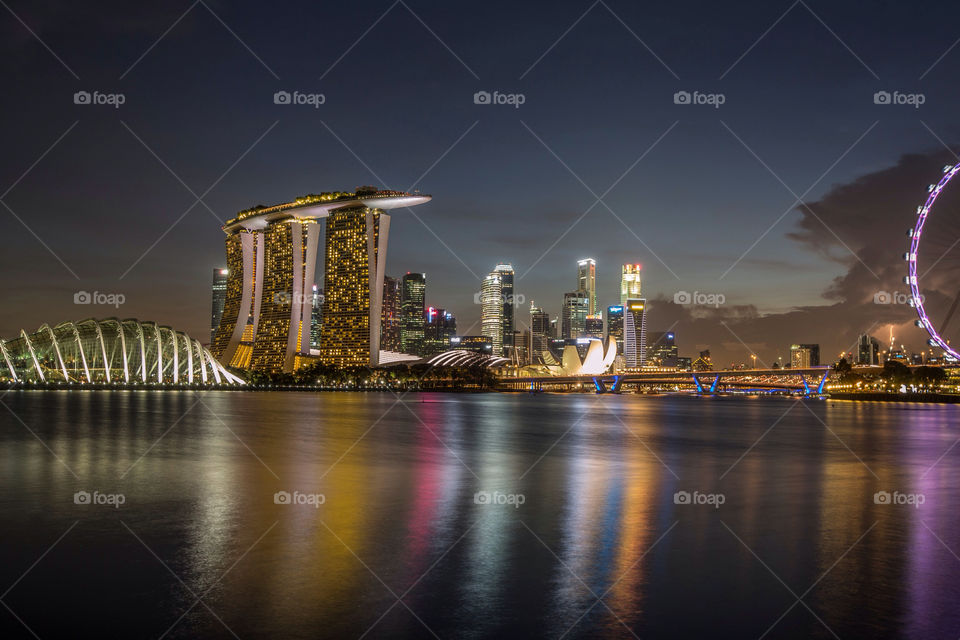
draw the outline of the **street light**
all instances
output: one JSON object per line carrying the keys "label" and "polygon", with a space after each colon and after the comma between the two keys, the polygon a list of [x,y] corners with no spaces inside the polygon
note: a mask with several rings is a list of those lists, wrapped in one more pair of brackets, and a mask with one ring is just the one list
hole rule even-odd
{"label": "street light", "polygon": [[753,369],[756,369],[756,360],[757,356],[755,354],[751,354],[751,356],[753,364]]}

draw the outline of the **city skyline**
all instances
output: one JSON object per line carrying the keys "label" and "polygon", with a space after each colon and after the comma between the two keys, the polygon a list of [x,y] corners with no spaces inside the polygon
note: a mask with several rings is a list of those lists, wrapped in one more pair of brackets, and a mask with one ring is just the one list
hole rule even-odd
{"label": "city skyline", "polygon": [[[710,348],[718,361],[745,361],[752,351],[769,363],[795,342],[820,342],[826,354],[850,349],[861,333],[886,334],[889,325],[910,349],[920,350],[925,340],[906,304],[874,305],[875,293],[901,293],[903,235],[926,186],[953,154],[944,148],[960,136],[950,108],[957,89],[944,81],[960,65],[946,21],[923,25],[928,36],[903,55],[892,56],[879,32],[920,23],[923,12],[890,6],[865,15],[838,6],[779,8],[761,4],[735,17],[705,3],[695,12],[714,27],[691,50],[667,7],[561,5],[547,17],[525,7],[512,9],[525,28],[524,42],[510,42],[508,59],[491,55],[487,43],[437,8],[336,7],[327,18],[350,26],[306,57],[298,38],[258,38],[253,55],[241,45],[256,28],[272,29],[248,8],[214,9],[237,37],[203,9],[182,16],[173,8],[155,8],[136,20],[119,10],[114,21],[135,26],[122,37],[82,13],[51,13],[41,7],[11,7],[58,56],[51,56],[15,19],[4,23],[8,52],[20,62],[13,79],[25,95],[47,95],[49,87],[63,87],[62,99],[11,103],[7,131],[11,150],[0,162],[0,175],[6,175],[11,303],[0,314],[0,336],[55,318],[146,317],[203,336],[208,324],[209,268],[220,265],[218,225],[249,203],[275,201],[328,184],[423,188],[443,197],[394,233],[385,273],[423,272],[431,275],[427,304],[454,310],[464,331],[481,318],[471,299],[492,262],[508,259],[516,268],[515,291],[555,314],[570,279],[568,265],[588,254],[597,260],[597,305],[602,309],[617,301],[616,264],[642,262],[652,329],[674,327],[686,352]],[[379,77],[379,61],[399,50],[391,71],[413,68],[438,81],[406,83],[401,72],[383,78],[398,117],[377,125],[370,106],[354,104],[339,87],[355,76]],[[588,81],[600,88],[623,90],[622,76],[650,78],[644,89],[628,83],[622,104],[641,105],[640,111],[564,94],[569,82]],[[127,297],[125,308],[78,308],[71,303],[76,291],[119,292]],[[86,49],[65,30],[64,17],[113,45]],[[678,291],[723,295],[721,307],[673,304]],[[473,19],[503,37],[512,32],[491,7],[477,9]],[[874,94],[923,92],[923,107],[877,103]],[[475,103],[474,93],[524,94],[523,105]],[[723,106],[683,104],[683,94],[724,94]],[[124,94],[123,105],[85,104],[83,94]],[[338,60],[345,49],[382,15],[371,39]],[[283,103],[296,92],[324,96],[323,104]],[[813,115],[828,92],[833,116],[827,123]],[[180,90],[151,96],[154,77],[168,81]],[[279,21],[298,21],[300,9],[284,8],[276,14]],[[809,44],[804,61],[788,55],[797,41]],[[229,113],[230,134],[209,125]],[[589,47],[599,34],[610,35],[602,52]],[[561,68],[573,75],[563,84],[550,79]],[[582,16],[576,26],[541,59],[537,58]],[[633,29],[657,55],[652,55],[630,34]],[[800,72],[812,68],[825,76],[814,80]],[[640,34],[650,19],[662,29]],[[254,96],[238,106],[233,95]]]}

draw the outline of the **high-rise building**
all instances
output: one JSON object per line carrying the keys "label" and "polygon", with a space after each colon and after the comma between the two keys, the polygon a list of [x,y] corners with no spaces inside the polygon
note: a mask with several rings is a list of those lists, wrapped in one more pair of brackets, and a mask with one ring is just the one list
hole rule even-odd
{"label": "high-rise building", "polygon": [[790,352],[791,368],[806,368],[819,366],[820,361],[819,356],[819,344],[792,344]]}
{"label": "high-rise building", "polygon": [[617,345],[617,351],[618,355],[623,355],[624,351],[624,312],[625,306],[621,305],[607,306],[607,335],[608,339],[611,337],[615,338]]}
{"label": "high-rise building", "polygon": [[311,316],[310,339],[310,345],[311,349],[320,349],[322,326],[322,311],[324,299],[323,289],[319,288],[315,283],[312,287],[312,303]]}
{"label": "high-rise building", "polygon": [[401,331],[402,320],[401,293],[401,279],[384,276],[381,328],[381,349],[387,351],[402,352]]}
{"label": "high-rise building", "polygon": [[425,300],[425,273],[408,273],[402,277],[401,288],[401,349],[403,353],[414,355],[422,355],[424,336]]}
{"label": "high-rise building", "polygon": [[589,301],[587,292],[579,289],[578,291],[570,292],[564,294],[563,304],[561,316],[561,337],[565,339],[576,338],[583,336],[586,330],[586,316],[588,315]]}
{"label": "high-rise building", "polygon": [[578,260],[577,267],[578,271],[577,282],[577,290],[586,291],[588,299],[588,315],[597,315],[600,311],[597,301],[596,278],[596,263],[594,259],[590,258]]}
{"label": "high-rise building", "polygon": [[620,298],[620,302],[621,306],[625,306],[628,299],[641,299],[641,289],[642,267],[640,264],[623,264],[622,269],[620,288],[621,293]]}
{"label": "high-rise building", "polygon": [[675,340],[675,332],[651,332],[647,338],[647,362],[661,367],[676,368],[678,363],[678,350]]}
{"label": "high-rise building", "polygon": [[543,352],[547,350],[548,346],[548,341],[551,336],[550,318],[548,313],[535,305],[531,300],[530,316],[531,338],[531,358],[533,363],[538,363]]}
{"label": "high-rise building", "polygon": [[500,275],[502,315],[503,356],[511,356],[510,351],[514,346],[515,314],[514,291],[514,269],[510,263],[501,263],[496,266],[494,271]]}
{"label": "high-rise building", "polygon": [[495,270],[487,275],[482,282],[480,295],[481,311],[481,334],[490,338],[492,345],[492,354],[496,356],[503,356],[504,331],[504,310],[501,273]]}
{"label": "high-rise building", "polygon": [[644,298],[627,298],[624,313],[624,345],[625,367],[630,368],[643,367],[646,363],[646,302]]}
{"label": "high-rise building", "polygon": [[456,335],[456,320],[452,313],[432,307],[428,307],[425,312],[422,356],[427,356],[439,354],[449,349],[450,339]]}
{"label": "high-rise building", "polygon": [[587,315],[585,319],[585,329],[583,337],[592,337],[602,340],[604,336],[604,325],[602,315],[598,314],[594,315]]}
{"label": "high-rise building", "polygon": [[515,355],[513,361],[520,366],[531,364],[531,355],[530,351],[531,337],[531,331],[527,330],[514,332],[514,349]]}
{"label": "high-rise building", "polygon": [[492,355],[493,347],[491,339],[487,336],[482,335],[478,336],[454,336],[450,338],[450,348],[466,350]]}
{"label": "high-rise building", "polygon": [[866,334],[861,334],[858,339],[857,364],[862,365],[879,365],[880,349],[879,341],[872,337]]}
{"label": "high-rise building", "polygon": [[[334,192],[309,195],[271,207],[259,206],[243,211],[225,224],[228,279],[223,314],[210,351],[224,364],[247,361],[252,369],[270,372],[290,371],[306,361],[309,351],[312,308],[311,289],[313,283],[320,231],[318,221],[326,218],[324,298],[320,351],[321,361],[334,366],[377,365],[379,356],[382,289],[390,217],[384,210],[417,205],[431,200],[430,196],[362,187],[353,192]],[[250,319],[252,344],[247,354],[238,353]]]}
{"label": "high-rise building", "polygon": [[212,303],[211,330],[210,339],[212,344],[216,331],[219,326],[223,311],[226,295],[228,277],[229,271],[225,268],[213,268],[212,291]]}

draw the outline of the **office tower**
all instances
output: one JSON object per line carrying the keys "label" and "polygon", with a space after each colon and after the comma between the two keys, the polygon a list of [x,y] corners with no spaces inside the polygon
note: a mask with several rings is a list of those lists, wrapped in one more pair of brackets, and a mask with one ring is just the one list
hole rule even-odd
{"label": "office tower", "polygon": [[212,307],[210,340],[212,344],[216,331],[219,326],[223,311],[226,295],[228,275],[229,271],[225,268],[213,268],[212,291]]}
{"label": "office tower", "polygon": [[641,299],[641,288],[642,266],[639,264],[623,264],[622,271],[620,289],[621,293],[620,298],[620,302],[621,306],[625,306],[628,299]]}
{"label": "office tower", "polygon": [[502,282],[500,272],[495,271],[488,274],[482,282],[480,295],[481,311],[481,334],[490,338],[492,345],[492,354],[496,356],[503,356],[503,333],[504,321],[503,317],[504,309],[502,293]]}
{"label": "office tower", "polygon": [[521,366],[523,366],[531,364],[531,355],[530,351],[531,337],[531,331],[527,330],[514,332],[514,349],[515,355],[513,362]]}
{"label": "office tower", "polygon": [[401,331],[402,320],[401,293],[401,279],[384,276],[383,299],[381,323],[381,349],[387,351],[402,352]]}
{"label": "office tower", "polygon": [[[326,220],[323,320],[320,343],[320,360],[334,366],[376,365],[378,361],[383,274],[390,218],[384,210],[417,205],[431,200],[430,196],[362,187],[355,192],[333,192],[303,196],[293,201],[268,207],[258,206],[241,212],[224,225],[228,278],[223,314],[210,351],[224,364],[243,362],[252,369],[268,372],[290,371],[305,363],[309,352],[312,309],[311,289],[314,279],[321,220]],[[249,320],[252,345],[241,345]]]}
{"label": "office tower", "polygon": [[586,317],[588,314],[589,300],[586,291],[578,290],[579,291],[569,292],[564,294],[563,306],[561,316],[561,337],[565,339],[577,338],[582,336],[585,332],[586,328]]}
{"label": "office tower", "polygon": [[692,359],[689,357],[678,356],[677,361],[677,369],[680,371],[692,371]]}
{"label": "office tower", "polygon": [[515,315],[514,292],[514,269],[510,263],[499,263],[494,270],[500,277],[502,312],[503,355],[509,357],[514,344]]}
{"label": "office tower", "polygon": [[591,258],[578,260],[577,289],[587,292],[588,302],[588,315],[597,315],[600,311],[597,301],[596,280],[596,264],[595,260]]}
{"label": "office tower", "polygon": [[644,366],[646,362],[646,299],[627,298],[624,313],[624,345],[625,367],[630,368],[636,368]]}
{"label": "office tower", "polygon": [[531,359],[533,363],[538,363],[542,353],[547,350],[547,343],[551,336],[551,331],[549,314],[536,305],[531,301],[530,315],[531,339]]}
{"label": "office tower", "polygon": [[311,315],[310,338],[310,349],[320,349],[322,326],[322,307],[324,299],[324,295],[323,290],[318,287],[315,283],[312,287],[312,302]]}
{"label": "office tower", "polygon": [[408,273],[402,277],[401,286],[401,349],[403,353],[414,355],[422,355],[424,335],[425,291],[425,273]]}
{"label": "office tower", "polygon": [[436,355],[449,349],[450,339],[456,335],[456,321],[454,315],[442,309],[437,309],[431,306],[426,309],[424,321],[423,356]]}
{"label": "office tower", "polygon": [[699,351],[699,356],[696,360],[692,362],[691,367],[692,371],[709,371],[713,370],[713,365],[710,350]]}
{"label": "office tower", "polygon": [[611,337],[615,338],[617,345],[617,355],[624,355],[624,311],[625,307],[620,304],[615,306],[608,306],[607,311],[607,335],[608,339]]}
{"label": "office tower", "polygon": [[594,315],[587,315],[585,319],[585,326],[584,337],[591,337],[603,340],[604,326],[602,315],[598,314]]}
{"label": "office tower", "polygon": [[672,332],[651,332],[647,338],[647,362],[661,367],[676,368],[678,364],[678,350],[675,341],[675,334]]}
{"label": "office tower", "polygon": [[550,320],[550,325],[549,338],[553,339],[558,337],[559,333],[559,317],[555,317]]}
{"label": "office tower", "polygon": [[790,352],[791,368],[806,368],[819,366],[819,344],[792,344]]}
{"label": "office tower", "polygon": [[879,355],[881,351],[879,341],[872,337],[866,334],[861,334],[858,339],[857,364],[862,365],[879,365]]}

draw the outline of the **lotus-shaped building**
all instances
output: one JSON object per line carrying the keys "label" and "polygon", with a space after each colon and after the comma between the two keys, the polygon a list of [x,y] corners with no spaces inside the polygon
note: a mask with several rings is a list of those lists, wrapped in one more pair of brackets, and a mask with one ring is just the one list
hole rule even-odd
{"label": "lotus-shaped building", "polygon": [[559,362],[549,350],[540,354],[545,364],[528,367],[536,373],[545,373],[549,375],[564,376],[593,375],[601,375],[609,371],[617,355],[617,344],[615,338],[609,337],[605,346],[602,340],[595,338],[581,338],[569,341],[571,344],[564,345]]}
{"label": "lotus-shaped building", "polygon": [[107,318],[62,323],[52,327],[45,324],[30,335],[23,330],[17,338],[0,341],[0,354],[3,360],[0,367],[0,380],[35,383],[204,384],[243,384],[243,380],[227,371],[200,343],[183,332],[151,322],[143,322],[133,319]]}

